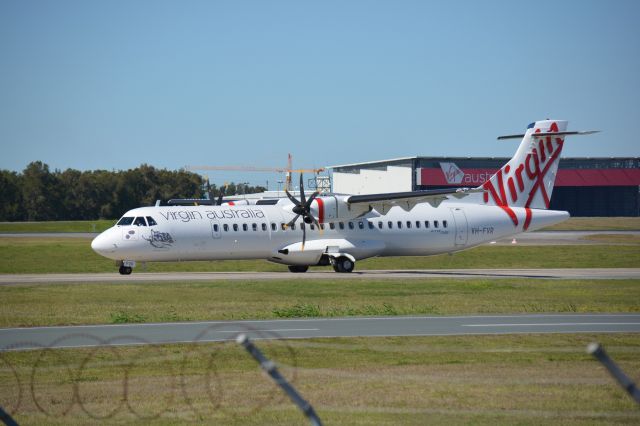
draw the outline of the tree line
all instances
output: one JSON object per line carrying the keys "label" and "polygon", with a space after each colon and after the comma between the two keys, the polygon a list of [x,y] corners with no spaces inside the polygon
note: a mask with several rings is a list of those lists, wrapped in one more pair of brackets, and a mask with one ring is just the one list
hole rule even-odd
{"label": "tree line", "polygon": [[[221,190],[215,184],[208,188],[200,175],[182,170],[175,171],[160,169],[144,164],[134,169],[119,171],[96,170],[90,171],[80,171],[72,169],[50,171],[49,166],[41,161],[36,161],[29,164],[21,173],[0,169],[0,221],[92,220],[101,219],[116,219],[128,210],[136,207],[153,205],[158,200],[165,202],[172,198],[203,198],[207,192],[216,198]],[[265,188],[257,186],[236,185],[232,183],[226,187],[225,194],[261,192]]]}

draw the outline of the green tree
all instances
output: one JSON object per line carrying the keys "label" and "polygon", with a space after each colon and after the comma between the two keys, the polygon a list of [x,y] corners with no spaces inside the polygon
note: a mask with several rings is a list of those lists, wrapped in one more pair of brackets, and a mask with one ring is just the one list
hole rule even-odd
{"label": "green tree", "polygon": [[16,172],[12,172],[5,170],[0,170],[0,220],[5,221],[14,221],[23,219],[22,214],[24,210],[22,205],[21,178]]}
{"label": "green tree", "polygon": [[54,220],[58,218],[56,207],[58,207],[60,199],[54,199],[57,194],[56,183],[56,177],[50,173],[48,165],[38,161],[29,164],[23,172],[22,181],[22,194],[25,219],[29,221],[44,220]]}

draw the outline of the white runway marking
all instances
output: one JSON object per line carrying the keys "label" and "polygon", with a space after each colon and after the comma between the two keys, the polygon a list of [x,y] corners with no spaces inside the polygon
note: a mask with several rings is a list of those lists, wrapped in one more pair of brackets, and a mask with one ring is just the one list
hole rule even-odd
{"label": "white runway marking", "polygon": [[533,326],[531,327],[540,326],[575,326],[612,325],[640,325],[640,322],[584,322],[580,323],[529,323],[495,324],[464,324],[461,326],[468,327],[526,327]]}

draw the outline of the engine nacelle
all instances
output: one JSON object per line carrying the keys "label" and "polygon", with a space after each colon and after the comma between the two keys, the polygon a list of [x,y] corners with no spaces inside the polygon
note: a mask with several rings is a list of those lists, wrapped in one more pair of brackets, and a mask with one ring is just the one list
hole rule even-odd
{"label": "engine nacelle", "polygon": [[346,202],[348,195],[334,195],[332,196],[326,196],[316,197],[311,205],[311,214],[321,223],[328,223],[342,221],[346,221],[358,218],[366,214],[371,211],[371,207],[366,204],[350,204]]}

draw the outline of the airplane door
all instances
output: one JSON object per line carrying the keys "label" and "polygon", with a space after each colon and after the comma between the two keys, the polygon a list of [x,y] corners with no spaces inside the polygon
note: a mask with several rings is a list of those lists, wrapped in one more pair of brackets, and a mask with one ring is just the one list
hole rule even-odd
{"label": "airplane door", "polygon": [[217,220],[211,220],[211,228],[212,238],[215,239],[220,239],[221,237],[221,231],[219,223]]}
{"label": "airplane door", "polygon": [[461,208],[452,208],[451,211],[452,211],[456,227],[455,236],[455,246],[461,246],[466,245],[468,238],[468,224],[466,216],[464,212]]}

